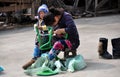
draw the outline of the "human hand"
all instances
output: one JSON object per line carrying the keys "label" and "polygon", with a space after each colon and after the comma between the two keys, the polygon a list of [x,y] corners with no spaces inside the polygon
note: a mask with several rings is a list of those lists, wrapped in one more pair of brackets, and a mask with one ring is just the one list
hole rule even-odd
{"label": "human hand", "polygon": [[65,29],[63,27],[62,29],[58,29],[54,31],[54,34],[59,34],[57,35],[64,34],[65,33]]}
{"label": "human hand", "polygon": [[38,29],[41,30],[42,30],[42,26],[38,26]]}
{"label": "human hand", "polygon": [[43,30],[47,30],[47,29],[46,25],[42,26],[38,26],[38,29]]}

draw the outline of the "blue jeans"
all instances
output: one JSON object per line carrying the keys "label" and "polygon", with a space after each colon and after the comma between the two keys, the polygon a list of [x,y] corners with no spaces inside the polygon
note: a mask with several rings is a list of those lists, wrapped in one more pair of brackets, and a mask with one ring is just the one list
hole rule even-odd
{"label": "blue jeans", "polygon": [[35,46],[33,56],[34,60],[35,59],[41,56],[42,51],[40,50],[38,46]]}

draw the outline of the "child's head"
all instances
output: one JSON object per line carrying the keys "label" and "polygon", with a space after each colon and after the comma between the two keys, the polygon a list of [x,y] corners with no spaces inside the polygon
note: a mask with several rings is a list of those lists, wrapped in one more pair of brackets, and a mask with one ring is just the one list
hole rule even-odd
{"label": "child's head", "polygon": [[49,12],[48,8],[46,4],[42,4],[38,9],[38,15],[40,19],[43,19],[44,15]]}

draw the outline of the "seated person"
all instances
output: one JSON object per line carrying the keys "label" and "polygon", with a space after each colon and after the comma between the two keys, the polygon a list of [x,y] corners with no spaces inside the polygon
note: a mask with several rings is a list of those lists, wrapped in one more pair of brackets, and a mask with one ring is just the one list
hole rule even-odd
{"label": "seated person", "polygon": [[[45,31],[43,30],[46,30],[46,27],[43,20],[44,15],[48,12],[49,12],[48,9],[47,5],[43,4],[38,8],[38,22],[35,27],[34,25],[34,28],[37,26],[41,33]],[[33,58],[28,62],[24,65],[23,66],[23,67],[21,68],[26,69],[35,62],[37,58],[41,56],[42,52],[39,48],[39,44],[37,39],[37,35],[36,34],[35,48],[34,49]]]}
{"label": "seated person", "polygon": [[[49,9],[49,12],[45,15],[43,19],[45,24],[47,25],[51,25],[54,29],[54,34],[55,34],[59,37],[62,35],[67,33],[68,35],[67,41],[66,39],[62,39],[60,38],[59,40],[59,38],[55,41],[54,41],[53,45],[54,44],[52,48],[48,54],[49,59],[52,60],[57,57],[58,53],[61,51],[66,51],[64,50],[68,49],[74,52],[75,52],[74,54],[73,52],[74,57],[76,54],[76,49],[77,49],[80,43],[78,31],[74,22],[71,15],[63,10],[57,8],[53,8]],[[66,56],[68,53],[64,56],[68,57]]]}

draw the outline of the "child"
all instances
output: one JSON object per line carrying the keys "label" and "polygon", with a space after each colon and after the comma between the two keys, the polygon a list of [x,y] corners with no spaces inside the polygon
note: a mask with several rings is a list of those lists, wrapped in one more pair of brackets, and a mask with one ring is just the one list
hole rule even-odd
{"label": "child", "polygon": [[[42,34],[43,30],[46,30],[46,27],[43,20],[44,15],[49,12],[48,9],[47,5],[43,4],[38,8],[38,23],[34,27],[34,31],[36,26],[39,27],[38,28]],[[26,69],[35,62],[37,58],[41,56],[42,52],[39,48],[39,44],[37,38],[36,38],[35,46],[34,50],[33,57],[29,62],[24,65],[23,64],[23,69]],[[37,37],[37,35],[35,36]]]}

